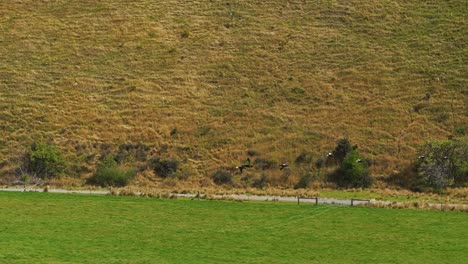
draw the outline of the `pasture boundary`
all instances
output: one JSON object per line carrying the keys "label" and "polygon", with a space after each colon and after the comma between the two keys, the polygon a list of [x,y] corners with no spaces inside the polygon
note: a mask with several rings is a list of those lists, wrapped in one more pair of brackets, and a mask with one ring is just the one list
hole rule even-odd
{"label": "pasture boundary", "polygon": [[[168,197],[175,197],[197,199],[233,200],[246,201],[264,201],[283,202],[312,203],[316,205],[321,204],[328,204],[354,206],[364,204],[371,207],[381,207],[404,208],[409,208],[404,205],[413,204],[415,208],[421,208],[420,203],[424,204],[431,209],[443,211],[452,211],[454,210],[468,212],[468,204],[431,203],[417,202],[403,202],[381,201],[365,199],[357,199],[353,198],[348,200],[346,199],[326,198],[314,197],[304,197],[298,196],[294,197],[288,196],[267,196],[243,194],[236,194],[214,195],[204,194],[199,192],[195,193],[187,193],[183,194],[179,193],[171,193]],[[55,189],[43,188],[45,189],[33,188],[0,188],[0,191],[9,192],[45,192],[71,194],[98,195],[129,195],[110,188],[108,191],[90,190],[75,190]],[[145,196],[145,193],[141,192],[132,192],[132,196]]]}

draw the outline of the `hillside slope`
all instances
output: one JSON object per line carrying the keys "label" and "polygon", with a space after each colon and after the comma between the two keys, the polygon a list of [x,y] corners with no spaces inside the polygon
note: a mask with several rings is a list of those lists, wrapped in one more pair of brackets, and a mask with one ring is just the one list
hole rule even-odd
{"label": "hillside slope", "polygon": [[184,162],[190,174],[204,177],[219,168],[236,165],[246,157],[248,151],[266,159],[291,162],[303,151],[309,151],[315,159],[333,149],[338,138],[347,137],[356,144],[363,155],[375,161],[374,174],[385,174],[398,169],[414,156],[416,147],[424,141],[451,135],[464,136],[468,129],[468,91],[467,87],[468,57],[468,5],[463,0],[439,1],[398,0],[288,1],[177,1],[123,0],[101,1],[30,1],[1,1],[0,10],[0,174],[9,176],[17,165],[14,161],[31,143],[41,141],[53,142],[61,148],[73,166],[72,172],[91,173],[98,158],[107,149],[115,150],[123,144],[141,144],[150,147],[146,157],[174,157]]}

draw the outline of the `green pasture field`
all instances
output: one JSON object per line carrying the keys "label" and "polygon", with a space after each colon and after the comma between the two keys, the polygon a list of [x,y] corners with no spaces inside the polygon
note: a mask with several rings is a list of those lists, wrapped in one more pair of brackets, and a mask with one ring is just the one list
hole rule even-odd
{"label": "green pasture field", "polygon": [[401,210],[355,207],[300,205],[286,203],[217,201],[180,199],[176,200],[150,198],[34,193],[16,193],[0,192],[0,263],[426,263],[464,263],[468,257],[468,214],[459,212]]}

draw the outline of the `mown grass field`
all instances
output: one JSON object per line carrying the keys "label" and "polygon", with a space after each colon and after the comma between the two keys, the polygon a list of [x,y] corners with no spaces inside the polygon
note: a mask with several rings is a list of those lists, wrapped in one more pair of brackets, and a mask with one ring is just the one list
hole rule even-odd
{"label": "mown grass field", "polygon": [[39,193],[12,193],[0,192],[0,262],[5,263],[231,263],[464,263],[468,257],[468,217],[467,213],[326,206],[318,206],[260,202],[245,202],[194,200],[149,199],[133,197],[70,195]]}
{"label": "mown grass field", "polygon": [[[121,144],[143,144],[149,147],[145,157],[174,157],[184,162],[186,174],[203,178],[221,167],[232,167],[245,159],[248,150],[254,151],[259,157],[277,162],[292,161],[303,151],[309,151],[315,159],[328,153],[340,137],[349,137],[365,157],[375,161],[373,169],[375,175],[386,175],[402,168],[414,156],[418,144],[431,139],[466,135],[468,119],[467,114],[467,6],[464,0],[439,1],[399,0],[282,1],[177,1],[123,0],[101,1],[0,1],[0,175],[12,176],[19,163],[15,160],[33,142],[43,141],[55,143],[63,150],[70,164],[69,174],[83,178],[93,173],[97,159],[108,150],[115,151]],[[291,176],[291,185],[301,177],[295,174]]]}

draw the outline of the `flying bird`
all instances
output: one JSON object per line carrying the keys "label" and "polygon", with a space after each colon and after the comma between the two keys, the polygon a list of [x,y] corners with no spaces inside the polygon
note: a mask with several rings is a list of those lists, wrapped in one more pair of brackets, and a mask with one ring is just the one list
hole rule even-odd
{"label": "flying bird", "polygon": [[279,165],[281,171],[282,170],[285,168],[289,168],[287,167],[289,166],[287,162]]}
{"label": "flying bird", "polygon": [[244,172],[243,171],[243,169],[252,167],[250,160],[250,158],[246,158],[248,159],[244,162],[245,163],[241,165],[236,167],[236,168],[240,170],[240,173]]}

